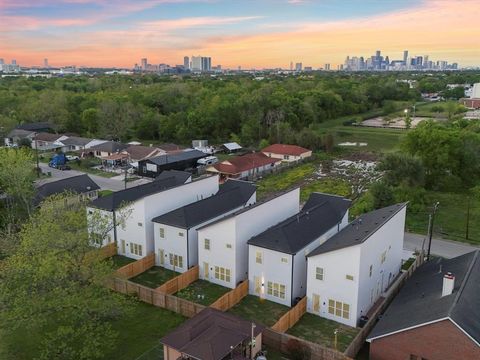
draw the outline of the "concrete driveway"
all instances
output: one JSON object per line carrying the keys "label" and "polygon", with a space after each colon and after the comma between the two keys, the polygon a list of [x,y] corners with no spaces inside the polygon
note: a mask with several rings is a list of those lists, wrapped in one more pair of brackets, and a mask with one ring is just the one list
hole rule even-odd
{"label": "concrete driveway", "polygon": [[[118,179],[104,177],[92,174],[88,174],[93,181],[103,190],[119,191],[125,188],[124,182]],[[74,170],[67,170],[63,171],[51,168],[46,164],[40,163],[40,167],[43,173],[50,172],[52,174],[51,178],[40,180],[40,182],[48,182],[80,175],[85,174],[85,172]],[[134,187],[148,182],[151,180],[145,179],[140,179],[133,181],[127,182],[127,188]]]}
{"label": "concrete driveway", "polygon": [[[462,255],[467,253],[473,251],[480,249],[480,247],[472,245],[465,243],[455,241],[443,239],[432,239],[431,254],[446,258],[450,258]],[[410,233],[405,233],[404,240],[404,249],[409,251],[413,251],[422,249],[422,243],[426,252],[428,248],[428,240],[427,236],[423,235],[416,234]]]}

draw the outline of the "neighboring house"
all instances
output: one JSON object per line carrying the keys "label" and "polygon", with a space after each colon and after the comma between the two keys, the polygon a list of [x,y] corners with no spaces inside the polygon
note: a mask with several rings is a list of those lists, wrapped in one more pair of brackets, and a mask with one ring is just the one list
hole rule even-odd
{"label": "neighboring house", "polygon": [[229,142],[231,143],[226,143],[221,146],[221,147],[225,152],[230,153],[236,152],[241,150],[242,148],[238,143],[234,142]]}
{"label": "neighboring house", "polygon": [[312,151],[302,147],[294,145],[280,144],[273,144],[263,149],[262,148],[262,153],[269,157],[281,159],[282,161],[289,162],[293,162],[301,160],[312,156]]}
{"label": "neighboring house", "polygon": [[208,167],[207,172],[218,174],[220,175],[220,181],[222,182],[229,178],[236,179],[247,179],[251,177],[257,176],[270,171],[282,161],[279,159],[271,158],[262,153],[251,153],[241,156],[236,156],[229,159]]}
{"label": "neighboring house", "polygon": [[367,338],[370,343],[370,360],[387,360],[420,359],[437,360],[480,359],[480,250],[469,253],[450,259],[439,258],[429,261],[416,270],[400,291]]}
{"label": "neighboring house", "polygon": [[138,173],[140,176],[151,177],[155,177],[165,170],[178,170],[182,171],[191,168],[195,168],[198,160],[209,155],[200,151],[191,149],[187,150],[161,155],[147,159],[138,162]]}
{"label": "neighboring house", "polygon": [[245,208],[198,229],[198,249],[199,277],[204,280],[234,289],[240,282],[249,278],[248,257],[248,247],[247,242],[251,237],[256,235],[273,225],[289,217],[298,212],[299,204],[299,190],[298,188],[264,202],[260,202]]}
{"label": "neighboring house", "polygon": [[406,207],[404,203],[394,205],[370,212],[362,215],[308,254],[307,283],[307,311],[314,314],[354,327],[362,316],[366,316],[369,310],[387,289],[399,274],[401,270]]}
{"label": "neighboring house", "polygon": [[163,143],[165,144],[156,145],[155,147],[161,150],[166,153],[171,153],[185,150],[185,148],[181,146],[171,143]]}
{"label": "neighboring house", "polygon": [[61,141],[64,146],[61,150],[65,152],[72,151],[83,151],[88,148],[87,147],[93,140],[93,139],[74,136],[69,136],[69,137]]}
{"label": "neighboring house", "polygon": [[139,145],[131,145],[121,152],[128,155],[128,162],[135,162],[157,156],[165,153],[165,151],[155,147],[151,147]]}
{"label": "neighboring house", "polygon": [[14,130],[10,131],[4,139],[4,145],[7,147],[14,147],[19,145],[20,141],[24,139],[28,139],[31,143],[35,135],[34,131],[19,129],[12,129]]}
{"label": "neighboring house", "polygon": [[249,251],[248,256],[249,293],[256,296],[288,306],[293,306],[298,298],[305,297],[307,290],[307,254],[343,228],[348,224],[348,210],[352,201],[339,196],[317,193],[313,193],[301,210],[287,219],[273,226],[261,233],[251,238],[248,242]]}
{"label": "neighboring house", "polygon": [[[214,177],[205,177],[192,181],[189,173],[177,171],[165,171],[154,181],[104,196],[92,201],[87,209],[89,215],[93,215],[96,210],[113,224],[112,229],[102,244],[115,241],[118,246],[118,253],[137,260],[154,251],[154,241],[153,218],[177,208],[212,195],[218,191],[218,179]],[[120,224],[122,216],[127,219]],[[90,230],[95,233],[95,228]]]}
{"label": "neighboring house", "polygon": [[182,273],[198,263],[198,244],[197,229],[215,220],[256,202],[256,186],[247,182],[231,180],[221,185],[218,192],[213,196],[184,206],[154,218],[154,232],[156,259],[156,264]]}
{"label": "neighboring house", "polygon": [[[207,307],[191,319],[187,320],[177,328],[168,334],[160,340],[164,350],[163,359],[168,360],[188,359],[195,360],[255,359],[256,355],[262,348],[262,334],[264,327],[251,321],[243,319],[232,314]],[[251,350],[252,334],[254,339],[253,354]]]}
{"label": "neighboring house", "polygon": [[43,133],[37,133],[33,138],[31,145],[32,149],[37,149],[41,151],[45,151],[62,149],[65,145],[61,142],[69,137],[65,135],[59,134],[46,133],[42,132]]}
{"label": "neighboring house", "polygon": [[103,158],[107,158],[113,155],[113,154],[117,154],[128,147],[128,145],[121,143],[113,141],[106,141],[95,145],[88,148],[88,152],[92,155],[96,157],[101,159]]}
{"label": "neighboring house", "polygon": [[35,123],[30,123],[20,124],[15,127],[17,129],[25,130],[35,132],[45,132],[54,131],[54,126],[51,124],[47,122],[39,122]]}
{"label": "neighboring house", "polygon": [[58,180],[45,182],[37,185],[34,201],[35,205],[39,205],[41,201],[50,196],[60,194],[67,192],[73,195],[78,201],[85,200],[94,200],[98,198],[98,190],[101,188],[86,174],[81,175]]}

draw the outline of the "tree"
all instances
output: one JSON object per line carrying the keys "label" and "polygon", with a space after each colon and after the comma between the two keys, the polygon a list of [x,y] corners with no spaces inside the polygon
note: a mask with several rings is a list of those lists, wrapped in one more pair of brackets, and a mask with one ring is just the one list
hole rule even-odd
{"label": "tree", "polygon": [[91,247],[91,241],[87,232],[86,213],[83,206],[65,206],[66,195],[61,195],[47,199],[20,231],[20,245],[13,255],[4,260],[0,286],[0,318],[5,331],[14,331],[18,329],[39,333],[42,341],[39,351],[39,359],[99,359],[114,346],[116,333],[112,329],[110,321],[129,311],[129,299],[111,291],[106,286],[113,272],[112,262],[103,260],[100,251]]}
{"label": "tree", "polygon": [[265,148],[269,146],[270,144],[268,140],[266,139],[262,139],[259,144],[259,146],[260,150]]}
{"label": "tree", "polygon": [[370,192],[373,198],[373,205],[374,209],[379,209],[391,205],[395,202],[394,196],[393,189],[384,182],[380,181],[372,185],[370,189]]}
{"label": "tree", "polygon": [[378,170],[385,172],[384,177],[384,181],[391,186],[396,186],[403,185],[413,187],[420,187],[424,186],[425,176],[425,171],[421,160],[410,155],[401,153],[387,153],[378,166]]}

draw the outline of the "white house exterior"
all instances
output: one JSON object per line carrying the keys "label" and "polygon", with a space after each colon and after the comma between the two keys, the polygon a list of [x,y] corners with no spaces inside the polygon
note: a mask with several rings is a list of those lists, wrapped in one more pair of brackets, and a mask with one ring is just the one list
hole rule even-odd
{"label": "white house exterior", "polygon": [[394,280],[401,270],[406,204],[397,204],[365,214],[354,221],[337,234],[312,251],[308,256],[307,281],[307,312],[321,316],[351,326],[356,326],[360,317],[365,316],[373,305]]}
{"label": "white house exterior", "polygon": [[171,211],[153,219],[156,260],[156,265],[161,266],[179,272],[184,272],[193,266],[198,265],[198,244],[197,229],[256,202],[256,186],[247,182],[234,180],[230,180],[220,186],[220,190],[215,195]]}
{"label": "white house exterior", "polygon": [[307,264],[306,255],[322,243],[342,229],[348,224],[348,212],[351,202],[341,197],[327,194],[313,193],[301,211],[252,238],[248,241],[249,249],[249,293],[256,296],[288,306],[294,305],[296,298],[301,298],[306,295],[307,281]]}
{"label": "white house exterior", "polygon": [[296,162],[307,158],[312,156],[312,151],[308,149],[296,145],[280,144],[273,144],[261,150],[266,156],[279,159],[285,162]]}
{"label": "white house exterior", "polygon": [[247,241],[253,236],[298,212],[299,202],[299,189],[297,188],[265,202],[260,202],[246,208],[198,229],[198,247],[199,277],[204,280],[234,289],[238,283],[248,278],[248,250]]}
{"label": "white house exterior", "polygon": [[[211,196],[218,191],[218,177],[205,177],[192,182],[190,174],[176,171],[165,171],[153,182],[110,194],[93,201],[87,211],[100,211],[106,216],[112,219],[114,225],[104,244],[110,239],[116,241],[118,248],[118,254],[132,258],[139,259],[154,251],[154,233],[152,219],[157,216],[189,203]],[[122,211],[126,220],[121,224],[116,225],[116,216],[121,216]]]}

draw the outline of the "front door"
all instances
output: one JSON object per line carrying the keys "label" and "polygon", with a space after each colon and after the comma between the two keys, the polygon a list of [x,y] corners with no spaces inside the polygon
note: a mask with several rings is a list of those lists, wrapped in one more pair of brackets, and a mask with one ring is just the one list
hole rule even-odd
{"label": "front door", "polygon": [[256,276],[255,275],[254,281],[255,279],[255,293],[258,295],[260,295],[261,291],[261,278]]}
{"label": "front door", "polygon": [[159,260],[159,264],[160,266],[164,266],[164,251],[163,249],[159,249],[158,252]]}
{"label": "front door", "polygon": [[125,240],[122,239],[121,242],[121,253],[124,254],[126,253],[125,244]]}
{"label": "front door", "polygon": [[313,294],[313,311],[318,313],[320,310],[320,296],[316,294]]}
{"label": "front door", "polygon": [[204,279],[208,280],[209,278],[209,264],[205,262],[203,263],[204,273]]}

